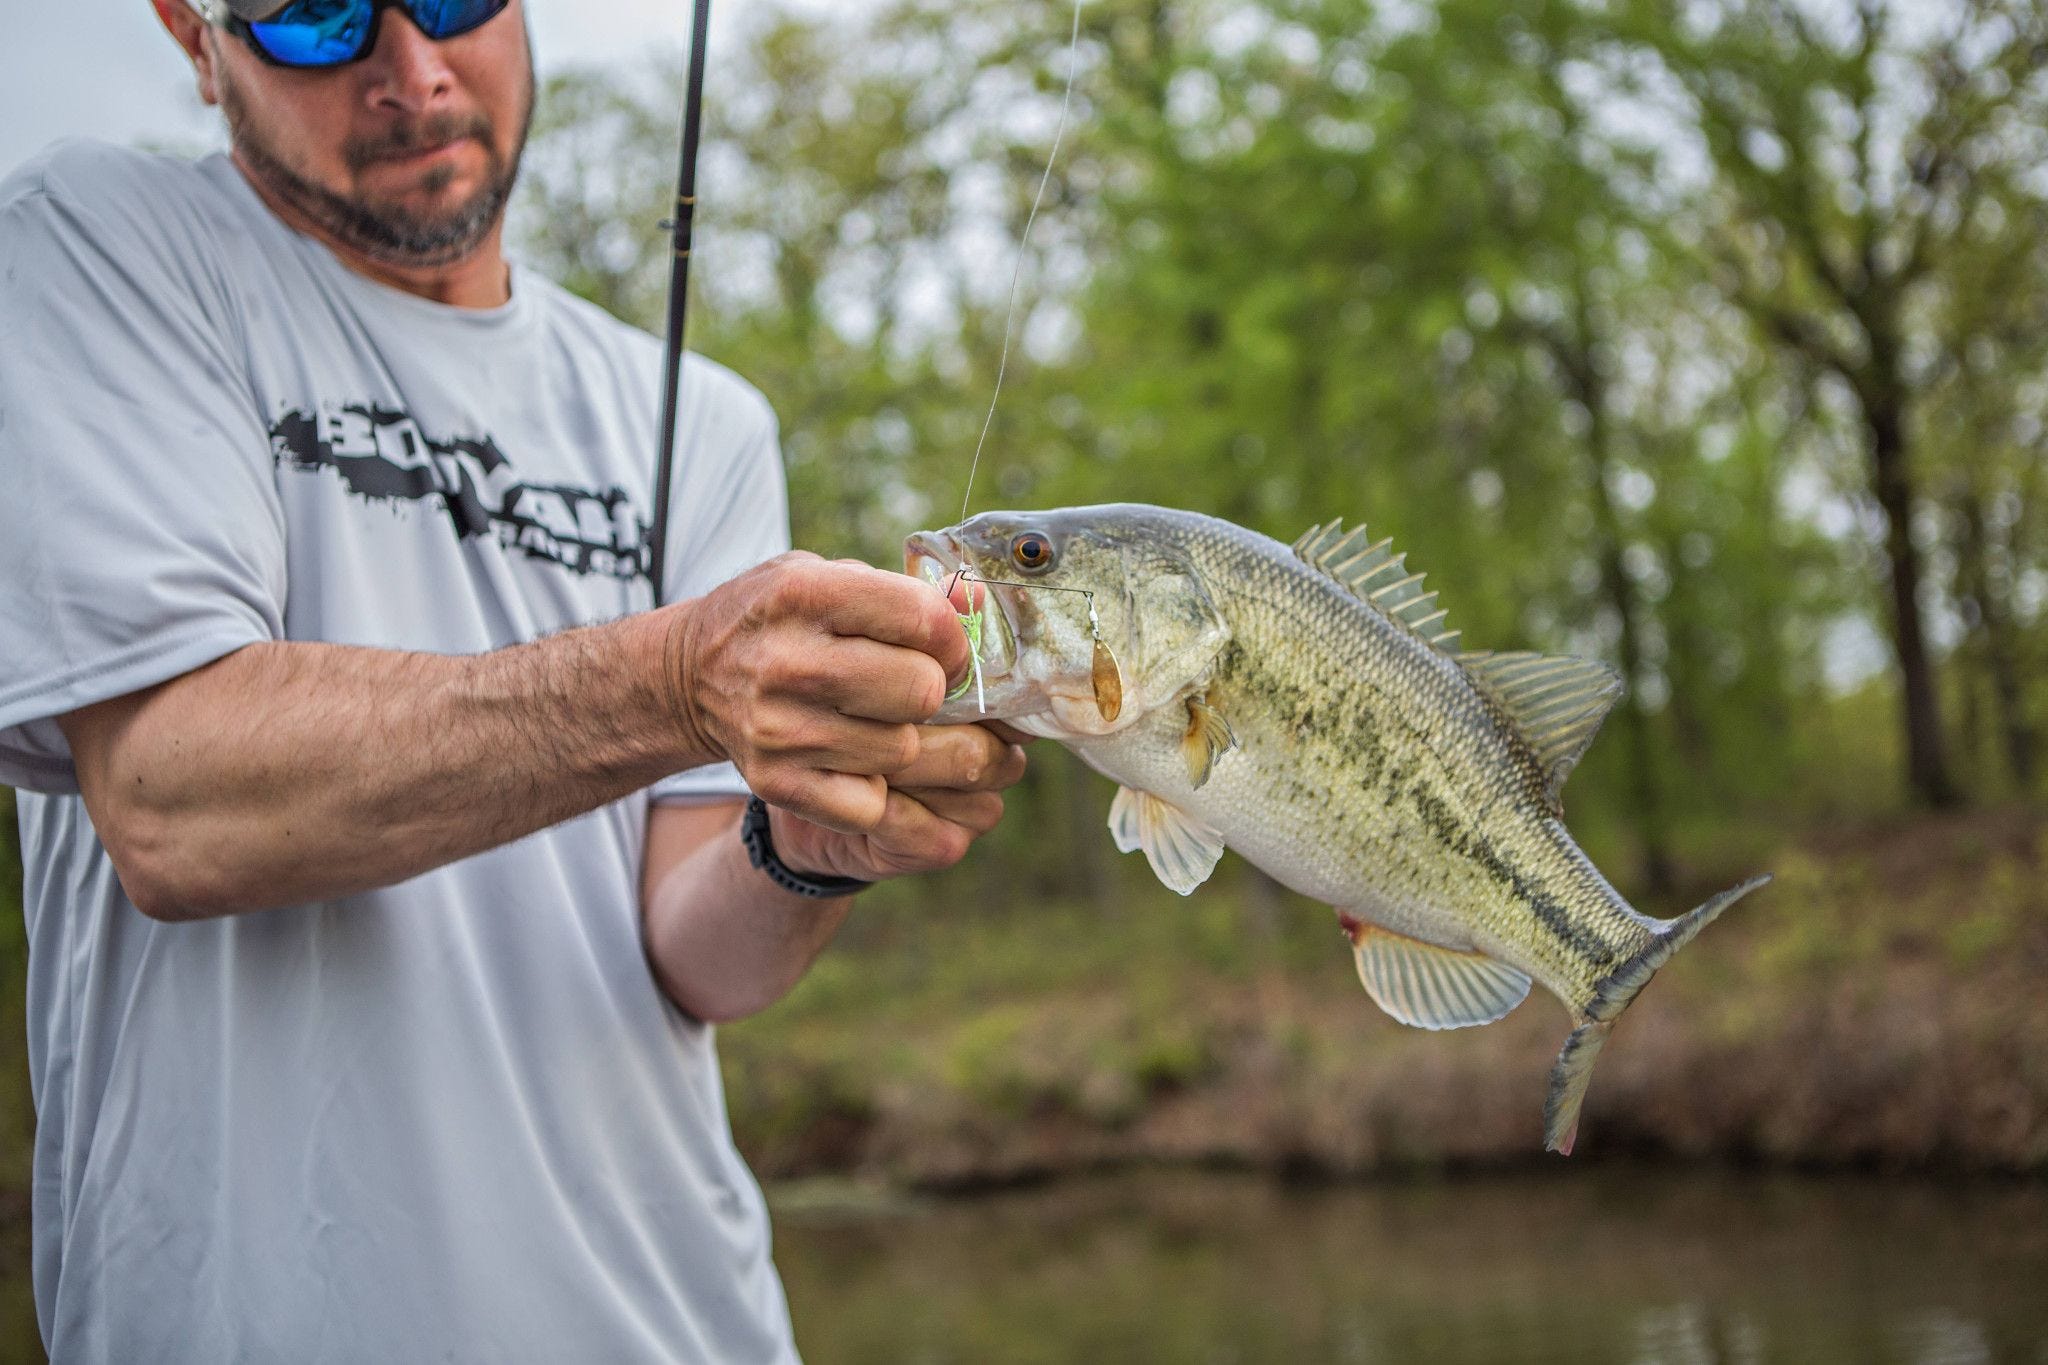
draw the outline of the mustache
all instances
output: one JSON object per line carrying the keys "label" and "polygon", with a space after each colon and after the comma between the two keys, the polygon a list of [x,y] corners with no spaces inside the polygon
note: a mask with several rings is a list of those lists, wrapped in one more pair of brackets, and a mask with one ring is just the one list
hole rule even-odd
{"label": "mustache", "polygon": [[443,113],[420,119],[408,119],[375,136],[352,139],[342,147],[346,164],[353,170],[360,170],[377,162],[407,156],[465,138],[475,138],[486,147],[491,147],[491,121],[480,113],[461,114]]}

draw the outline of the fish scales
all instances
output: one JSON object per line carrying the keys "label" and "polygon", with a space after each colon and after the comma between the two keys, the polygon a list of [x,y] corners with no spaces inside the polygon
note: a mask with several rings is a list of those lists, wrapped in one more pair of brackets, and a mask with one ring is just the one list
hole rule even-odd
{"label": "fish scales", "polygon": [[1529,654],[1449,653],[1434,599],[1387,544],[1319,527],[1293,548],[1224,521],[1172,509],[1122,505],[994,514],[910,538],[907,567],[954,590],[957,605],[976,612],[986,695],[948,704],[940,720],[992,715],[1061,742],[1121,787],[1110,822],[1120,848],[1142,849],[1161,879],[1184,895],[1202,883],[1226,846],[1294,890],[1332,905],[1351,938],[1365,989],[1394,1018],[1434,1029],[1487,1023],[1513,1009],[1534,981],[1561,999],[1575,1024],[1553,1070],[1545,1112],[1547,1145],[1569,1152],[1592,1064],[1616,1019],[1653,973],[1725,907],[1768,878],[1752,879],[1670,922],[1638,914],[1580,851],[1563,826],[1557,792],[1619,689],[1604,666]]}
{"label": "fish scales", "polygon": [[1578,851],[1543,805],[1540,772],[1452,662],[1265,536],[1206,518],[1181,531],[1189,558],[1201,568],[1232,634],[1211,675],[1185,692],[1204,691],[1237,732],[1240,747],[1199,790],[1193,788],[1177,754],[1184,721],[1167,705],[1126,731],[1069,745],[1092,767],[1123,785],[1164,795],[1222,832],[1230,846],[1298,892],[1438,946],[1486,952],[1515,964],[1568,1002],[1584,1003],[1604,970],[1649,942],[1650,930]]}

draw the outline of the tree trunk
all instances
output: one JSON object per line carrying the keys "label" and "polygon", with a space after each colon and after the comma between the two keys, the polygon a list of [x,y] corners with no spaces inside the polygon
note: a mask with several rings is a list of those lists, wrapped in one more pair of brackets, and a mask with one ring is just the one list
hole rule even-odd
{"label": "tree trunk", "polygon": [[1604,544],[1600,555],[1603,591],[1620,622],[1619,654],[1628,690],[1622,705],[1626,716],[1632,815],[1641,839],[1642,871],[1649,894],[1662,895],[1674,889],[1675,879],[1669,848],[1668,822],[1656,770],[1652,717],[1642,702],[1640,683],[1644,669],[1635,590],[1625,571],[1618,525],[1604,481],[1604,468],[1595,466],[1596,505],[1600,507]]}
{"label": "tree trunk", "polygon": [[1934,808],[1954,806],[1960,799],[1949,773],[1943,742],[1935,677],[1926,649],[1917,595],[1922,570],[1912,538],[1913,493],[1907,463],[1902,406],[1895,391],[1864,395],[1864,414],[1871,444],[1874,491],[1888,522],[1885,540],[1891,590],[1894,644],[1901,672],[1909,789],[1916,802]]}
{"label": "tree trunk", "polygon": [[1568,354],[1560,355],[1570,385],[1588,416],[1587,445],[1591,468],[1590,489],[1596,525],[1602,594],[1618,619],[1620,664],[1627,691],[1622,704],[1628,719],[1629,782],[1633,803],[1632,816],[1641,840],[1643,873],[1649,894],[1660,895],[1673,890],[1675,879],[1670,853],[1666,811],[1657,777],[1651,717],[1640,698],[1644,661],[1639,621],[1642,604],[1625,568],[1623,534],[1607,479],[1614,460],[1611,429],[1605,407],[1605,380],[1592,344],[1592,318],[1582,278],[1577,313],[1578,335],[1568,345]]}
{"label": "tree trunk", "polygon": [[2030,793],[2034,783],[2036,740],[2026,714],[2015,644],[2006,604],[1993,585],[1989,564],[1988,532],[1982,496],[1973,490],[1965,494],[1959,504],[1961,531],[1957,546],[1959,580],[1964,590],[1976,604],[1985,662],[1998,712],[1997,720],[2008,769],[2021,793]]}

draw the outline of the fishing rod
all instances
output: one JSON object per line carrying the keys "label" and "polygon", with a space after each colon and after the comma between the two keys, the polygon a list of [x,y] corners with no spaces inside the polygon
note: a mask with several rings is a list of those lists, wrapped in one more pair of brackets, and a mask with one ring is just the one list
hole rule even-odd
{"label": "fishing rod", "polygon": [[[704,73],[710,0],[694,0],[692,41],[685,100],[683,132],[674,216],[663,224],[671,229],[673,250],[668,301],[660,450],[656,467],[649,573],[655,606],[661,605],[665,584],[665,565],[676,424],[683,357]],[[1001,357],[989,408],[975,446],[962,500],[962,519],[967,514],[978,464],[993,424],[1007,368],[1025,256],[1068,123],[1078,65],[1080,22],[1084,0],[1074,0],[1068,44],[1068,63],[1061,105],[1050,152],[1027,216],[1010,285]],[[1090,595],[1091,627],[1094,622],[1093,599]]]}
{"label": "fishing rod", "polygon": [[662,605],[665,585],[665,565],[678,404],[683,361],[690,262],[696,190],[696,175],[710,0],[695,0],[679,168],[673,217],[662,225],[670,229],[673,252],[668,295],[661,436],[654,489],[653,518],[648,571],[655,606]]}

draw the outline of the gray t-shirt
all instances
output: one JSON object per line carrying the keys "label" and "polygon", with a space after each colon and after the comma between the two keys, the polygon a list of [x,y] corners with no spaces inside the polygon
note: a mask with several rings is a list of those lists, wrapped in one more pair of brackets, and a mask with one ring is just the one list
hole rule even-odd
{"label": "gray t-shirt", "polygon": [[[442,307],[363,279],[269,213],[226,158],[180,161],[78,142],[57,146],[0,184],[0,781],[20,786],[30,952],[29,1050],[38,1121],[33,1194],[35,1294],[46,1343],[58,1361],[781,1361],[795,1358],[760,1192],[730,1141],[712,1035],[660,994],[642,954],[637,911],[647,792],[393,888],[329,902],[191,924],[152,922],[128,902],[84,809],[56,715],[168,679],[258,640],[304,640],[447,653],[479,652],[650,606],[641,563],[661,372],[656,342],[517,268],[509,305],[484,312]],[[667,596],[697,595],[787,546],[785,494],[772,414],[755,390],[694,356],[685,366]],[[655,789],[654,799],[723,799],[745,792],[731,768],[687,772]]]}

